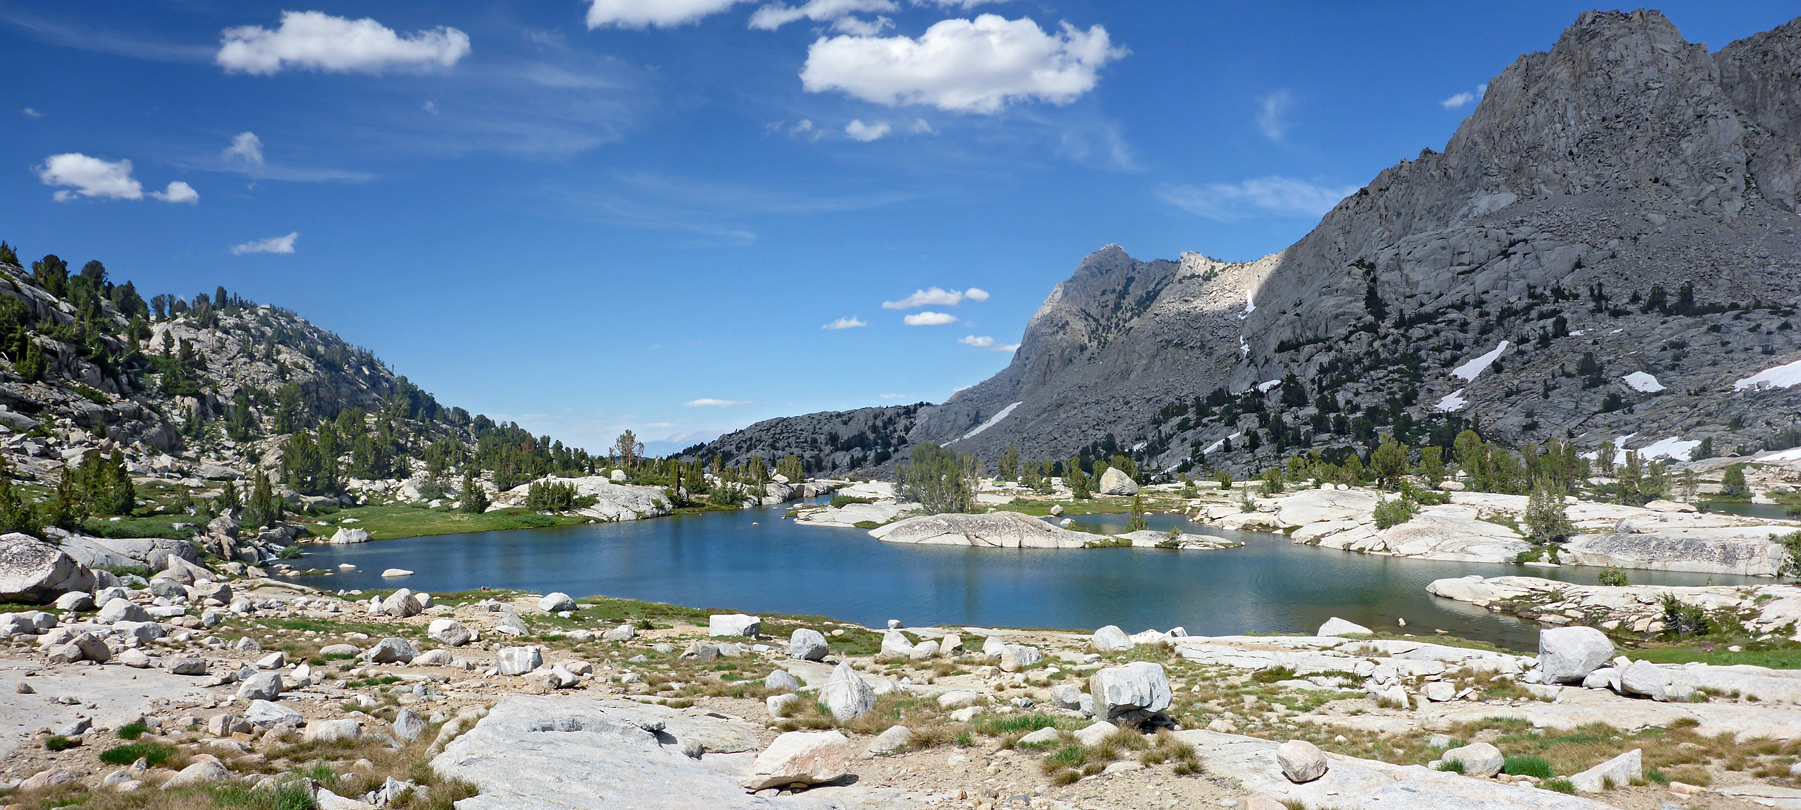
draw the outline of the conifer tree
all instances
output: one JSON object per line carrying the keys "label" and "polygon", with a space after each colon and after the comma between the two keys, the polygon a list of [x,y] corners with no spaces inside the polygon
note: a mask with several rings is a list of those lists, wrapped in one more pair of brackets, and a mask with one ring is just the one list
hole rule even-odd
{"label": "conifer tree", "polygon": [[266,472],[259,467],[256,472],[252,493],[246,506],[241,523],[253,527],[262,527],[271,525],[280,519],[282,512],[282,506],[279,500],[274,496],[270,480]]}
{"label": "conifer tree", "polygon": [[461,499],[460,508],[462,512],[474,514],[484,512],[491,502],[486,490],[482,486],[477,476],[477,468],[475,464],[469,462],[465,467],[461,490]]}
{"label": "conifer tree", "polygon": [[0,456],[0,533],[29,532],[36,528],[30,508],[24,501],[13,482],[11,469],[4,456]]}
{"label": "conifer tree", "polygon": [[75,528],[83,517],[80,513],[80,494],[74,480],[74,471],[65,468],[54,488],[50,498],[41,504],[37,522],[44,528],[54,527],[67,530]]}

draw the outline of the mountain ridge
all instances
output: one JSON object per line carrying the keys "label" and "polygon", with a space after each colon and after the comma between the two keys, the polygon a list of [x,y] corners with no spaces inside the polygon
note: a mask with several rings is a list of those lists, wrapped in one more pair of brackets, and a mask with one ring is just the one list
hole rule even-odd
{"label": "mountain ridge", "polygon": [[[1801,413],[1791,389],[1739,390],[1733,384],[1797,356],[1793,308],[1801,296],[1801,194],[1801,18],[1708,53],[1655,11],[1584,12],[1547,51],[1522,55],[1491,81],[1486,95],[1445,145],[1384,170],[1336,206],[1293,246],[1253,262],[1224,264],[1197,254],[1146,262],[1111,244],[1089,256],[1032,317],[1010,366],[941,404],[893,414],[911,444],[941,442],[991,461],[1012,446],[1030,460],[1129,452],[1150,469],[1172,472],[1206,466],[1252,471],[1297,448],[1366,452],[1380,433],[1443,444],[1462,427],[1479,426],[1492,438],[1516,445],[1559,439],[1588,447],[1623,437],[1634,447],[1675,439],[1693,449],[1709,438],[1721,453],[1787,442]],[[773,420],[728,435],[691,455],[702,458],[729,443],[735,455],[799,453],[825,472],[880,467],[872,458],[808,456],[805,430]],[[1509,341],[1489,370],[1464,381],[1448,371]],[[1005,418],[967,439],[968,432],[1015,402]],[[1664,390],[1644,391],[1624,380],[1645,374]],[[1259,449],[1225,443],[1232,436],[1256,436]]]}

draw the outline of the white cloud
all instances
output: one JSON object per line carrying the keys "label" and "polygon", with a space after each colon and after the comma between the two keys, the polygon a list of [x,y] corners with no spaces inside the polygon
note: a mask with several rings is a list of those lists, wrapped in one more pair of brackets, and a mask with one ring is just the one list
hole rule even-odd
{"label": "white cloud", "polygon": [[926,311],[905,316],[902,321],[909,326],[932,326],[952,324],[958,321],[956,316],[946,313]]}
{"label": "white cloud", "polygon": [[1203,186],[1169,186],[1155,192],[1164,200],[1196,215],[1220,221],[1235,221],[1260,216],[1317,217],[1329,211],[1342,199],[1357,191],[1357,186],[1332,187],[1284,177],[1263,177],[1236,184],[1211,184]]}
{"label": "white cloud", "polygon": [[1013,0],[913,0],[913,4],[917,6],[934,6],[946,8],[956,7],[964,9],[969,9],[982,5],[1009,2]]}
{"label": "white cloud", "polygon": [[1047,33],[1030,19],[1011,20],[985,13],[974,20],[949,19],[933,24],[921,37],[825,36],[813,42],[800,77],[807,92],[841,91],[858,99],[891,106],[923,104],[950,111],[994,114],[1016,101],[1036,99],[1065,105],[1096,87],[1100,67],[1129,53],[1113,47],[1105,29],[1097,24],[1084,32],[1064,22],[1059,33]]}
{"label": "white cloud", "polygon": [[[749,21],[749,28],[764,30],[774,30],[784,25],[804,18],[818,22],[835,21],[853,14],[893,11],[897,8],[892,0],[808,0],[799,6],[790,6],[783,3],[771,3],[758,8]],[[850,33],[862,33],[857,30]]]}
{"label": "white cloud", "polygon": [[790,138],[802,138],[810,140],[817,140],[823,135],[823,131],[817,128],[813,121],[809,119],[802,119],[787,131]]}
{"label": "white cloud", "polygon": [[673,27],[697,21],[707,16],[724,11],[745,0],[591,0],[591,5],[586,15],[586,23],[589,30],[607,26],[637,29],[652,27]]}
{"label": "white cloud", "polygon": [[43,118],[44,114],[31,107],[26,107],[21,110],[22,114],[30,118],[37,119]]}
{"label": "white cloud", "polygon": [[249,166],[261,168],[264,164],[263,145],[259,137],[252,132],[246,131],[233,137],[230,146],[223,150],[222,156],[226,161],[241,160]]}
{"label": "white cloud", "polygon": [[289,67],[324,71],[380,73],[389,68],[420,70],[451,67],[470,52],[470,37],[456,28],[440,27],[403,36],[370,18],[353,20],[312,11],[283,11],[279,28],[272,30],[258,26],[244,26],[225,29],[215,61],[228,72],[271,75]]}
{"label": "white cloud", "polygon": [[1446,110],[1459,108],[1480,100],[1486,93],[1487,83],[1479,84],[1475,92],[1461,92],[1444,99],[1440,103]]}
{"label": "white cloud", "polygon": [[891,125],[885,122],[880,122],[873,124],[866,124],[859,119],[851,121],[845,128],[846,134],[854,140],[867,143],[883,138],[890,133],[892,129]]}
{"label": "white cloud", "polygon": [[1019,344],[999,344],[994,338],[987,336],[976,336],[970,335],[959,339],[958,343],[975,348],[992,351],[1009,352],[1017,351]]}
{"label": "white cloud", "polygon": [[[49,156],[34,172],[45,185],[66,187],[54,192],[53,199],[62,203],[80,197],[103,199],[141,200],[146,196],[141,183],[132,176],[133,166],[130,160],[108,161],[77,153],[66,153]],[[171,203],[196,203],[200,196],[188,183],[174,180],[162,192],[151,192],[148,196]]]}
{"label": "white cloud", "polygon": [[921,134],[936,135],[937,131],[933,128],[931,124],[922,118],[916,118],[908,127],[910,132],[916,134]]}
{"label": "white cloud", "polygon": [[58,201],[72,200],[76,195],[101,199],[120,199],[135,200],[143,198],[142,185],[132,176],[132,163],[128,160],[111,162],[77,153],[65,153],[48,157],[35,171],[45,185],[71,187],[74,191],[58,190],[53,197]]}
{"label": "white cloud", "polygon": [[160,192],[151,192],[150,196],[165,202],[195,204],[199,201],[199,196],[196,190],[186,182],[180,181],[172,181],[167,186],[165,190]]}
{"label": "white cloud", "polygon": [[1291,126],[1287,119],[1287,114],[1292,104],[1291,94],[1286,90],[1278,90],[1266,96],[1261,100],[1259,110],[1256,116],[1256,123],[1263,135],[1273,140],[1280,140],[1289,130]]}
{"label": "white cloud", "polygon": [[980,302],[988,300],[990,294],[978,288],[970,288],[966,291],[954,290],[946,290],[935,286],[925,290],[917,290],[912,294],[897,301],[883,302],[882,307],[886,309],[899,310],[910,309],[925,306],[956,306],[965,300]]}
{"label": "white cloud", "polygon": [[894,26],[893,20],[886,16],[877,16],[872,20],[851,16],[845,16],[833,21],[832,30],[837,32],[859,36],[874,36],[885,30]]}
{"label": "white cloud", "polygon": [[260,240],[255,240],[234,246],[231,250],[232,255],[241,255],[259,253],[282,254],[292,254],[296,251],[294,246],[298,236],[298,231],[282,236],[272,237]]}
{"label": "white cloud", "polygon": [[823,325],[821,328],[825,330],[841,330],[845,329],[865,327],[868,324],[855,316],[848,316],[846,317],[841,317],[830,323]]}
{"label": "white cloud", "polygon": [[904,395],[893,393],[883,393],[878,396],[882,399],[895,399],[902,398]]}
{"label": "white cloud", "polygon": [[749,401],[729,400],[710,398],[702,398],[685,402],[683,407],[731,407],[749,404]]}

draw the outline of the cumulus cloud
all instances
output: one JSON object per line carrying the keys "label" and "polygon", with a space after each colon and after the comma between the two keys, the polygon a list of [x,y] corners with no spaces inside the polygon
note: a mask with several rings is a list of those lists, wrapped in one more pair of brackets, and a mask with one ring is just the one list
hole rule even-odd
{"label": "cumulus cloud", "polygon": [[954,7],[968,9],[982,5],[1009,2],[1013,0],[913,0],[913,4],[917,6],[934,6],[946,8]]}
{"label": "cumulus cloud", "polygon": [[[81,197],[101,199],[140,200],[146,196],[141,183],[133,177],[133,166],[130,160],[108,161],[78,153],[66,153],[49,156],[34,170],[42,183],[54,187],[62,187],[52,195],[56,201],[65,202]],[[162,192],[152,192],[147,196],[173,203],[195,203],[199,199],[197,192],[186,182],[173,181]]]}
{"label": "cumulus cloud", "polygon": [[790,6],[783,3],[771,3],[758,8],[750,18],[749,25],[753,29],[774,30],[788,23],[803,19],[819,22],[841,20],[852,14],[893,11],[897,8],[893,0],[808,0],[797,6]]}
{"label": "cumulus cloud", "polygon": [[854,140],[867,143],[883,138],[890,133],[892,129],[891,125],[885,122],[880,122],[873,124],[866,124],[860,120],[853,120],[845,128],[846,134]]}
{"label": "cumulus cloud", "polygon": [[1272,176],[1248,180],[1237,184],[1210,184],[1203,186],[1171,186],[1158,190],[1158,196],[1170,203],[1199,216],[1220,221],[1235,221],[1261,216],[1304,217],[1318,217],[1329,211],[1342,199],[1357,191],[1357,186],[1333,187],[1290,178]]}
{"label": "cumulus cloud", "polygon": [[750,401],[730,400],[711,398],[702,398],[685,402],[683,407],[731,407],[749,404]]}
{"label": "cumulus cloud", "polygon": [[846,317],[841,317],[832,322],[825,324],[821,328],[825,330],[841,330],[845,329],[865,327],[868,324],[855,316],[848,316]]}
{"label": "cumulus cloud", "polygon": [[167,185],[166,190],[159,192],[151,192],[150,196],[166,202],[175,203],[197,204],[199,197],[198,193],[191,185],[181,181],[173,181]]}
{"label": "cumulus cloud", "polygon": [[451,67],[470,52],[470,37],[456,28],[440,27],[403,36],[370,18],[354,20],[311,11],[283,11],[279,28],[272,30],[258,26],[244,26],[225,29],[215,61],[228,72],[271,75],[290,68],[337,72],[380,73],[389,69],[422,70]]}
{"label": "cumulus cloud", "polygon": [[1479,84],[1475,92],[1461,92],[1444,99],[1439,103],[1447,110],[1460,108],[1479,100],[1486,94],[1487,84]]}
{"label": "cumulus cloud", "polygon": [[263,145],[259,137],[252,132],[246,131],[233,137],[229,146],[222,151],[222,156],[226,161],[239,160],[252,167],[259,167],[264,166]]}
{"label": "cumulus cloud", "polygon": [[979,288],[970,288],[966,290],[946,290],[935,286],[925,290],[917,290],[912,294],[896,301],[883,302],[882,307],[886,309],[899,310],[910,309],[925,306],[956,306],[965,300],[980,302],[990,299],[989,293]]}
{"label": "cumulus cloud", "polygon": [[999,344],[994,338],[987,336],[977,336],[971,335],[958,339],[958,343],[975,348],[990,351],[1013,352],[1019,348],[1019,344]]}
{"label": "cumulus cloud", "polygon": [[1278,90],[1261,99],[1256,119],[1257,126],[1264,136],[1273,140],[1280,140],[1291,128],[1287,115],[1292,104],[1292,99],[1288,90]]}
{"label": "cumulus cloud", "polygon": [[890,106],[927,105],[954,112],[992,114],[1015,102],[1034,99],[1065,105],[1096,87],[1100,67],[1129,53],[1112,45],[1106,30],[1097,24],[1084,32],[1064,22],[1058,32],[1047,33],[1030,19],[1010,20],[986,13],[973,20],[949,19],[935,23],[920,38],[842,35],[815,40],[800,76],[808,92],[840,91],[859,99]]}
{"label": "cumulus cloud", "polygon": [[958,317],[947,313],[925,311],[919,313],[911,314],[904,317],[903,322],[909,326],[933,326],[957,323]]}
{"label": "cumulus cloud", "polygon": [[298,231],[282,236],[272,237],[260,240],[255,240],[234,246],[231,250],[232,255],[240,255],[260,253],[281,254],[293,254],[295,250],[295,245],[298,235]]}
{"label": "cumulus cloud", "polygon": [[637,29],[652,27],[673,27],[695,22],[705,17],[724,11],[745,0],[592,0],[585,22],[590,30],[608,26]]}

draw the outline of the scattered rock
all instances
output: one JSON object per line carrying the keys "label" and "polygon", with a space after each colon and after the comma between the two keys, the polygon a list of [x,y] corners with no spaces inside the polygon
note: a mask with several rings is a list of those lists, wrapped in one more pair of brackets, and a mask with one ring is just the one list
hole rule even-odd
{"label": "scattered rock", "polygon": [[789,648],[790,657],[801,660],[814,661],[822,661],[830,651],[826,638],[818,631],[806,628],[795,629],[791,637]]}
{"label": "scattered rock", "polygon": [[864,715],[874,708],[877,697],[871,686],[851,668],[848,663],[840,663],[819,693],[819,699],[839,723],[847,723]]}
{"label": "scattered rock", "polygon": [[1154,714],[1169,708],[1172,696],[1167,676],[1160,664],[1141,661],[1097,670],[1090,678],[1090,691],[1096,717],[1103,720],[1135,725]]}
{"label": "scattered rock", "polygon": [[761,631],[761,621],[758,617],[741,614],[717,614],[709,616],[708,633],[710,637],[757,637]]}
{"label": "scattered rock", "polygon": [[577,610],[578,606],[574,599],[564,592],[552,592],[538,599],[538,606],[540,610],[548,614]]}
{"label": "scattered rock", "polygon": [[1120,652],[1132,649],[1135,645],[1131,638],[1120,628],[1115,625],[1108,625],[1095,631],[1091,638],[1091,644],[1096,651],[1102,653]]}
{"label": "scattered rock", "polygon": [[1560,627],[1541,630],[1539,641],[1539,667],[1545,682],[1579,684],[1592,672],[1610,659],[1614,653],[1614,646],[1602,631],[1587,627]]}
{"label": "scattered rock", "polygon": [[753,791],[796,784],[812,785],[835,781],[849,773],[849,740],[840,732],[834,730],[819,732],[794,731],[782,734],[757,756],[749,774],[740,783],[745,789]]}
{"label": "scattered rock", "polygon": [[1289,740],[1276,748],[1276,759],[1283,775],[1288,781],[1298,784],[1314,781],[1324,776],[1328,770],[1329,765],[1326,757],[1316,746],[1303,740]]}
{"label": "scattered rock", "polygon": [[1315,635],[1325,637],[1371,636],[1375,634],[1372,630],[1361,625],[1333,616],[1320,626]]}
{"label": "scattered rock", "polygon": [[1456,762],[1462,765],[1464,775],[1477,778],[1488,778],[1500,773],[1504,764],[1504,758],[1499,749],[1489,743],[1480,742],[1444,751],[1440,759],[1445,762]]}
{"label": "scattered rock", "polygon": [[1579,792],[1596,793],[1612,788],[1628,787],[1643,777],[1642,749],[1634,749],[1569,777],[1570,784]]}

